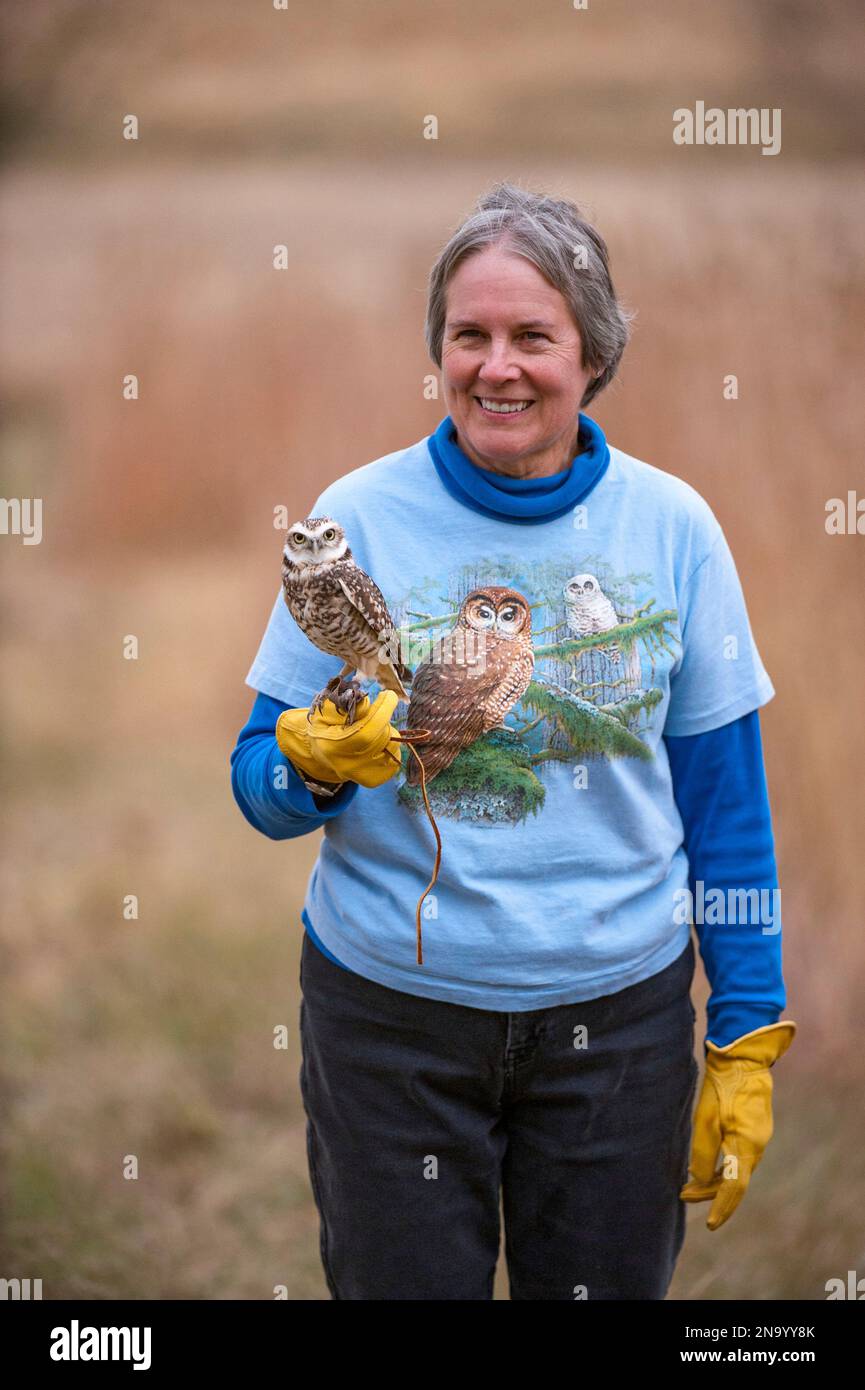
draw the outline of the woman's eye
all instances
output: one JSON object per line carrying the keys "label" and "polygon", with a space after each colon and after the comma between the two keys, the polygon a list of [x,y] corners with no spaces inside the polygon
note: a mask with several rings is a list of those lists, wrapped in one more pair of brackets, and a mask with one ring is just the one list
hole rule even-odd
{"label": "woman's eye", "polygon": [[[532,330],[525,330],[520,336],[538,339],[547,340],[548,336],[543,332]],[[459,339],[465,336],[480,336],[480,330],[474,329],[464,329],[457,332],[456,338]]]}

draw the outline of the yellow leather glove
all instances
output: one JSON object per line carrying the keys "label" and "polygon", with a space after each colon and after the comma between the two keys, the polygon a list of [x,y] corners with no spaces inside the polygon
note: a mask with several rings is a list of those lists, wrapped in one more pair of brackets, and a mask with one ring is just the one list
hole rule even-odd
{"label": "yellow leather glove", "polygon": [[[758,1028],[722,1047],[706,1040],[707,1055],[703,1085],[695,1113],[690,1168],[692,1179],[681,1189],[680,1198],[691,1203],[713,1199],[706,1223],[710,1231],[719,1228],[732,1214],[744,1196],[752,1175],[773,1133],[771,1066],[789,1048],[798,1026],[790,1020]],[[716,1170],[715,1163],[720,1148],[725,1156],[722,1166]]]}
{"label": "yellow leather glove", "polygon": [[400,697],[394,692],[383,689],[373,703],[367,695],[357,704],[355,722],[348,724],[346,714],[338,710],[329,698],[324,701],[320,712],[316,711],[307,719],[308,707],[283,711],[277,720],[275,735],[280,750],[304,777],[308,788],[330,796],[346,781],[353,781],[367,787],[375,787],[387,781],[400,770],[401,762],[399,732],[389,722]]}

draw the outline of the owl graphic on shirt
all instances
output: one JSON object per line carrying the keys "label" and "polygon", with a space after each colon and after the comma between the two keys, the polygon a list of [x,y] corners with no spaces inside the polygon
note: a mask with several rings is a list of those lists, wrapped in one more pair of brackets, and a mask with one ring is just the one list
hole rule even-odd
{"label": "owl graphic on shirt", "polygon": [[[576,637],[585,637],[598,634],[619,626],[620,620],[612,602],[604,592],[596,576],[588,573],[575,575],[566,582],[564,590],[568,629]],[[615,665],[621,662],[621,652],[617,643],[613,642],[601,648]]]}

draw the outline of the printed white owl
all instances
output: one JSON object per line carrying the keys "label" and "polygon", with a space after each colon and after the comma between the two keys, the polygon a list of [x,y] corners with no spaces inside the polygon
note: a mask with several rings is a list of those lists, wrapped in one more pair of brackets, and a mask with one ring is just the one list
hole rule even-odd
{"label": "printed white owl", "polygon": [[[593,574],[583,573],[574,576],[567,581],[564,590],[568,630],[576,637],[585,637],[606,631],[619,625],[620,621],[612,602],[604,592],[597,578]],[[621,649],[613,642],[601,648],[615,665],[621,662]]]}

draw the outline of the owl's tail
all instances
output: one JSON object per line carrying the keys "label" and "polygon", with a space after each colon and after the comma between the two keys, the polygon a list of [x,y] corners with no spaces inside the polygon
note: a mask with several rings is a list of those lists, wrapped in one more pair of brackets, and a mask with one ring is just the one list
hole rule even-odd
{"label": "owl's tail", "polygon": [[411,683],[412,675],[410,670],[403,662],[389,663],[379,663],[375,675],[375,679],[384,689],[392,691],[398,695],[400,699],[408,701],[410,697],[405,687]]}

